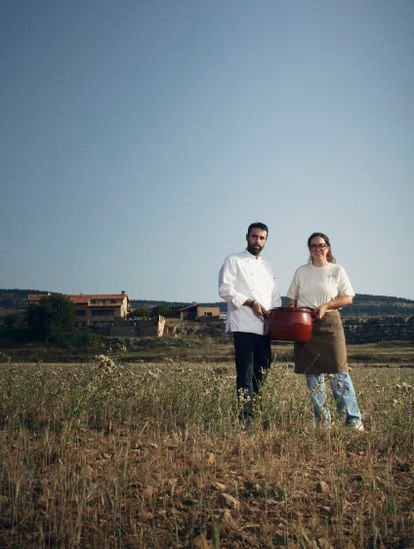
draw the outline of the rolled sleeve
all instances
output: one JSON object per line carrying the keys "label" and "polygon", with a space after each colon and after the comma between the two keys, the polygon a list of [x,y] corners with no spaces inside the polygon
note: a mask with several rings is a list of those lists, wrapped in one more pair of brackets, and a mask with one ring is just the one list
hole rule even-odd
{"label": "rolled sleeve", "polygon": [[289,287],[288,289],[287,296],[288,298],[293,300],[297,300],[298,296],[299,283],[298,282],[298,270],[296,270],[293,277]]}
{"label": "rolled sleeve", "polygon": [[344,268],[340,266],[339,270],[338,283],[338,295],[341,296],[355,296],[355,292],[353,288],[349,278]]}

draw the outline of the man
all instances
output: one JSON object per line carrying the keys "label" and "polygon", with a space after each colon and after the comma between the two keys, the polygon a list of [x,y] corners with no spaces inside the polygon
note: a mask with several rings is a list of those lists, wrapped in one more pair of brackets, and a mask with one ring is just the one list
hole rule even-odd
{"label": "man", "polygon": [[270,266],[260,255],[266,243],[268,235],[268,228],[264,223],[257,222],[250,225],[246,235],[247,247],[243,252],[229,255],[225,260],[219,274],[219,294],[227,303],[227,314],[226,331],[232,332],[234,342],[236,371],[237,377],[236,381],[238,394],[242,407],[241,419],[249,426],[252,421],[254,397],[258,394],[266,372],[270,368],[271,356],[270,339],[264,334],[265,328],[264,323],[268,310],[281,305],[281,300],[276,281]]}

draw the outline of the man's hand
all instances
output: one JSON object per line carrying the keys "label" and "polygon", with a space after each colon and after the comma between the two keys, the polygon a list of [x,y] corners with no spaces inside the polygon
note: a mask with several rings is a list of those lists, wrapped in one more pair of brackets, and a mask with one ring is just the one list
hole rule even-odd
{"label": "man's hand", "polygon": [[266,317],[268,313],[266,309],[262,306],[260,302],[257,301],[252,299],[249,299],[244,302],[244,305],[250,307],[253,311],[256,316],[262,319]]}
{"label": "man's hand", "polygon": [[256,316],[257,316],[262,319],[266,317],[268,313],[267,314],[267,310],[261,305],[261,303],[255,300],[253,303],[252,309]]}

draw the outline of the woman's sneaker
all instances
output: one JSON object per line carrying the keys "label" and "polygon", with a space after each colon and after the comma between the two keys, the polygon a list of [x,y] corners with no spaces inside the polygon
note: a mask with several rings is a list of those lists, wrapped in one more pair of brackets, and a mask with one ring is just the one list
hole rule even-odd
{"label": "woman's sneaker", "polygon": [[352,430],[361,432],[365,431],[365,429],[362,421],[360,420],[353,420],[348,423],[348,428],[349,426]]}

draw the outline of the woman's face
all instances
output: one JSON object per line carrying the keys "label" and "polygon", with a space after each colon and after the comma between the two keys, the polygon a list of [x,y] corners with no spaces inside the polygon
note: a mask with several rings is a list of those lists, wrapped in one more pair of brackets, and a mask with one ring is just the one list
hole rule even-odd
{"label": "woman's face", "polygon": [[310,251],[312,262],[323,263],[327,262],[327,255],[329,251],[329,247],[323,238],[318,235],[311,240],[310,245]]}

